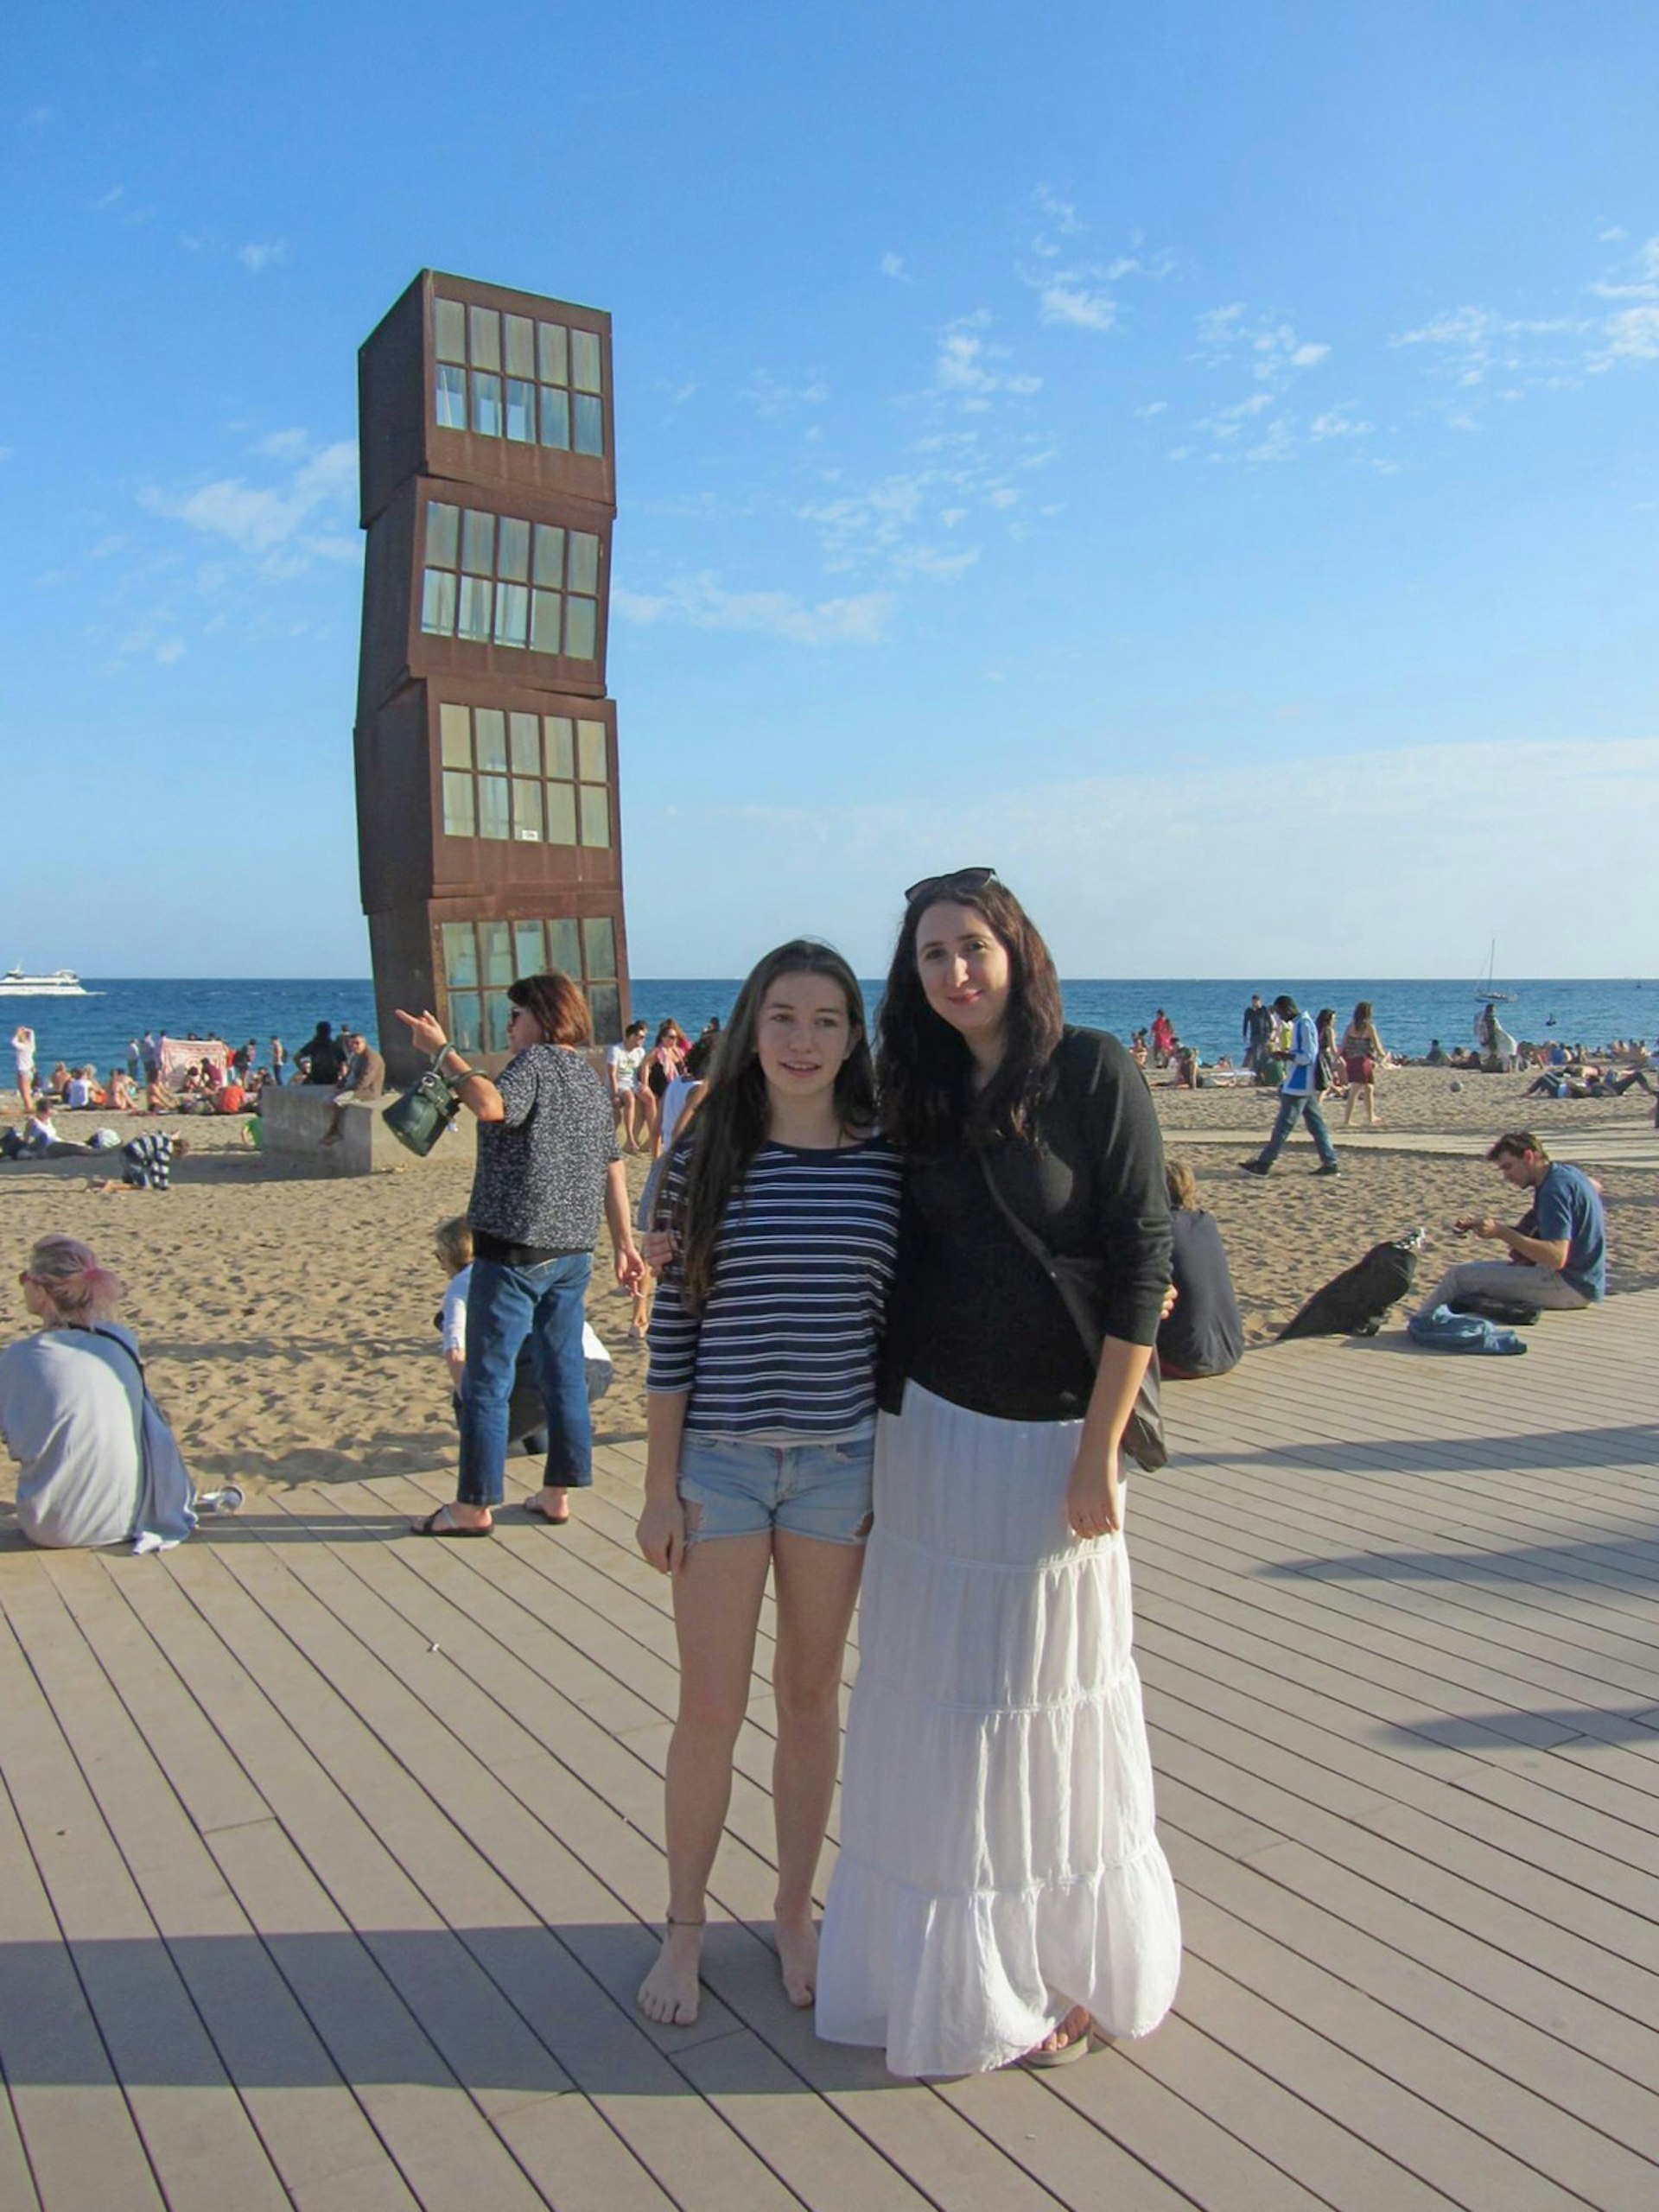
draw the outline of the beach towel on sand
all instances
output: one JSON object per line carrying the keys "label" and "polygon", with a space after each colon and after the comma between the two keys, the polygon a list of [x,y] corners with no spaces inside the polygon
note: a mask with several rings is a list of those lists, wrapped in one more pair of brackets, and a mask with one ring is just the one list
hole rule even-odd
{"label": "beach towel on sand", "polygon": [[1514,1330],[1503,1328],[1477,1315],[1456,1313],[1442,1303],[1426,1314],[1412,1315],[1407,1325],[1412,1341],[1427,1349],[1458,1353],[1508,1356],[1525,1354],[1529,1345]]}

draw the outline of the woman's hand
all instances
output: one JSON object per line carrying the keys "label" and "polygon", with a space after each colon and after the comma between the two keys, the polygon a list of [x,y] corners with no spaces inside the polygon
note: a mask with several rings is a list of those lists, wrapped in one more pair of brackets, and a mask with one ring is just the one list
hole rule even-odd
{"label": "woman's hand", "polygon": [[1065,1499],[1066,1523],[1074,1535],[1084,1541],[1118,1533],[1122,1526],[1122,1502],[1118,1447],[1115,1446],[1103,1453],[1093,1448],[1079,1448],[1068,1483]]}
{"label": "woman's hand", "polygon": [[640,1248],[645,1266],[659,1275],[675,1256],[673,1236],[668,1230],[652,1230],[645,1232],[640,1240]]}
{"label": "woman's hand", "polygon": [[416,1015],[396,1008],[396,1018],[406,1025],[410,1032],[411,1043],[420,1050],[435,1056],[446,1049],[448,1041],[444,1032],[435,1015],[429,1010]]}
{"label": "woman's hand", "polygon": [[671,1575],[683,1566],[685,1553],[685,1529],[683,1508],[676,1496],[658,1498],[648,1497],[636,1529],[637,1541],[644,1558],[660,1572]]}

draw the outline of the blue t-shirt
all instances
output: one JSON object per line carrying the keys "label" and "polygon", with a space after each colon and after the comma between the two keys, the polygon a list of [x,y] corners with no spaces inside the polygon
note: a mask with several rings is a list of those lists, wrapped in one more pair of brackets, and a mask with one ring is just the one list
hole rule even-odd
{"label": "blue t-shirt", "polygon": [[1564,1281],[1592,1300],[1600,1300],[1606,1293],[1605,1215],[1599,1192],[1586,1174],[1573,1166],[1553,1163],[1536,1191],[1534,1205],[1522,1225],[1523,1232],[1550,1241],[1566,1240],[1569,1249],[1561,1273]]}

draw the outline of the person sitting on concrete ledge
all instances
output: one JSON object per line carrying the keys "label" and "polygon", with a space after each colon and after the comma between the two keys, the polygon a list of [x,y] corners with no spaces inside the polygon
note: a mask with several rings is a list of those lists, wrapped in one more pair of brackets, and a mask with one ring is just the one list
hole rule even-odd
{"label": "person sitting on concrete ledge", "polygon": [[1501,1135],[1486,1155],[1510,1187],[1532,1192],[1532,1205],[1514,1228],[1486,1217],[1461,1217],[1452,1224],[1456,1233],[1506,1244],[1509,1256],[1503,1262],[1465,1262],[1448,1268],[1419,1310],[1423,1313],[1471,1296],[1516,1307],[1577,1311],[1603,1300],[1606,1287],[1605,1216],[1599,1187],[1581,1169],[1552,1161],[1539,1138],[1528,1131]]}
{"label": "person sitting on concrete ledge", "polygon": [[379,1102],[384,1094],[386,1073],[384,1058],[367,1044],[366,1037],[360,1031],[344,1031],[341,1040],[351,1055],[346,1073],[346,1087],[335,1095],[330,1127],[321,1141],[327,1147],[340,1141],[346,1110],[353,1103],[366,1105]]}

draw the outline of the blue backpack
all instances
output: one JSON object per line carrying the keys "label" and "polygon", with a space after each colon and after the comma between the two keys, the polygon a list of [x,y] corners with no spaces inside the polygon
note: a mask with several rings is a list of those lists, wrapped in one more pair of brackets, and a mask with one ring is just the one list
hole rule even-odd
{"label": "blue backpack", "polygon": [[1442,1303],[1426,1314],[1414,1314],[1407,1324],[1412,1340],[1427,1349],[1463,1354],[1524,1355],[1528,1351],[1527,1342],[1513,1329],[1502,1327],[1478,1315],[1456,1313]]}

